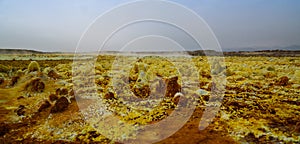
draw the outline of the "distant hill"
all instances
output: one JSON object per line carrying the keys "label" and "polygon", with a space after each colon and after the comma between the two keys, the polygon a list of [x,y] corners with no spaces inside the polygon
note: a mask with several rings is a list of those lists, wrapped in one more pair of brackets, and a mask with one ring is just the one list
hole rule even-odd
{"label": "distant hill", "polygon": [[218,52],[211,50],[205,51],[200,50],[196,51],[192,51],[188,52],[190,55],[195,56],[230,56],[272,56],[276,57],[285,56],[300,56],[300,50],[269,50],[251,51],[238,51],[222,52]]}
{"label": "distant hill", "polygon": [[295,51],[299,51],[300,49],[300,45],[290,45],[292,46],[278,47],[280,46],[276,47],[251,47],[235,48],[223,48],[223,51],[230,52],[245,51],[259,51],[274,50],[280,50]]}
{"label": "distant hill", "polygon": [[298,45],[291,45],[293,46],[284,47],[283,50],[294,50],[299,51],[300,50],[300,46]]}
{"label": "distant hill", "polygon": [[300,50],[261,50],[259,51],[246,51],[230,52],[224,52],[224,55],[227,56],[267,56],[272,57],[270,56],[275,57],[299,57],[300,55]]}
{"label": "distant hill", "polygon": [[0,49],[0,54],[43,54],[44,52],[37,51],[33,50],[21,49]]}

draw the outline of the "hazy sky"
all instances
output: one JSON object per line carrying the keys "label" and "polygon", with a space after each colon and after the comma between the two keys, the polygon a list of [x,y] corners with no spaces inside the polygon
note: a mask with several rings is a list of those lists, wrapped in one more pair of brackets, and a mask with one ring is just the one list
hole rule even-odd
{"label": "hazy sky", "polygon": [[[106,11],[118,5],[129,1],[121,0],[84,0],[47,0],[42,1],[38,0],[0,0],[0,47],[5,48],[25,48],[44,51],[74,51],[79,40],[83,32],[96,17],[102,14]],[[174,1],[189,8],[197,13],[206,21],[213,31],[218,39],[222,48],[261,47],[271,47],[295,45],[300,45],[300,0],[204,0],[176,0]]]}

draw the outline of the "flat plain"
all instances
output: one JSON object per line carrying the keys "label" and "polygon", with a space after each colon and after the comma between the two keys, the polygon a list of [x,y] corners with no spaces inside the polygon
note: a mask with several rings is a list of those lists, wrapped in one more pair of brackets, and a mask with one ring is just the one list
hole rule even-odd
{"label": "flat plain", "polygon": [[[143,142],[154,139],[159,139],[158,135],[154,133],[138,136],[142,126],[158,123],[172,114],[179,105],[179,98],[183,97],[189,101],[185,106],[195,105],[196,106],[188,120],[177,132],[157,143],[282,143],[295,143],[300,142],[300,56],[253,56],[249,55],[239,56],[225,56],[222,64],[214,67],[208,61],[215,56],[193,56],[189,57],[171,56],[166,57],[156,56],[127,56],[112,54],[105,54],[96,56],[82,55],[73,60],[74,54],[2,54],[0,63],[0,143],[30,143],[34,142],[45,143],[118,143],[100,133],[96,127],[92,120],[105,118],[108,114],[112,114],[123,122],[138,129],[133,133],[130,131],[119,134],[117,130],[112,135],[123,138],[117,138],[123,141],[128,141],[137,139]],[[203,130],[199,130],[198,125],[207,106],[211,105],[211,94],[216,85],[212,79],[216,75],[222,75],[226,77],[224,96],[221,101],[220,109],[208,127]],[[100,99],[107,109],[103,112],[99,112],[97,106],[93,99]],[[188,87],[196,84],[196,89]],[[87,120],[88,115],[94,118]],[[178,121],[175,114],[174,122]]]}

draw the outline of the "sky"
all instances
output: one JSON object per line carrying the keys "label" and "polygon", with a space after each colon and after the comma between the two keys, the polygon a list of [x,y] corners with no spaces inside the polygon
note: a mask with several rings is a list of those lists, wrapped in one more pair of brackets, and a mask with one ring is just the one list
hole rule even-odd
{"label": "sky", "polygon": [[[24,1],[18,0],[0,0],[0,48],[23,48],[42,51],[59,52],[74,52],[79,41],[82,35],[88,27],[98,16],[111,9],[117,6],[132,1],[118,0],[112,0],[108,1],[100,0],[46,0],[42,1],[36,0],[28,0]],[[172,0],[190,9],[202,17],[214,33],[219,42],[223,50],[233,49],[267,47],[284,47],[294,45],[300,45],[300,0],[228,0],[224,1],[220,0]],[[160,37],[154,37],[147,39],[141,39],[141,42],[154,40],[158,40]],[[164,13],[164,10],[158,10],[159,12]],[[135,31],[139,32],[136,27]],[[169,42],[167,45],[172,46]]]}

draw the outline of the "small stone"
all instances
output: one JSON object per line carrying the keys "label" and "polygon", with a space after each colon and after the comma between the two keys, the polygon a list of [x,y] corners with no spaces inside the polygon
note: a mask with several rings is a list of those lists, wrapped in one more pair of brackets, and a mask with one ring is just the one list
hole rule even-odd
{"label": "small stone", "polygon": [[20,105],[15,111],[19,117],[20,116],[21,116],[25,114],[25,110],[24,112],[25,106],[24,105]]}
{"label": "small stone", "polygon": [[56,94],[59,95],[67,95],[68,94],[68,90],[65,88],[59,88],[56,90]]}
{"label": "small stone", "polygon": [[167,89],[166,90],[166,95],[164,96],[169,97],[174,97],[174,96],[176,93],[181,91],[181,86],[177,83],[178,77],[178,76],[174,77],[173,77],[166,80]]}
{"label": "small stone", "polygon": [[114,94],[115,93],[109,92],[105,94],[104,99],[115,99]]}
{"label": "small stone", "polygon": [[53,69],[48,72],[48,77],[55,79],[57,79],[61,77],[56,71],[55,73],[55,69],[54,71]]}
{"label": "small stone", "polygon": [[55,94],[50,94],[49,96],[49,100],[52,102],[57,100],[58,98],[59,97]]}
{"label": "small stone", "polygon": [[39,107],[38,112],[41,112],[46,109],[50,107],[52,105],[49,103],[50,102],[46,100],[43,104]]}
{"label": "small stone", "polygon": [[288,84],[289,78],[286,76],[282,76],[284,77],[279,78],[276,82],[275,84],[279,86],[286,86]]}
{"label": "small stone", "polygon": [[30,82],[25,85],[25,89],[33,92],[43,92],[43,91],[45,87],[45,86],[44,82],[40,81],[42,79],[38,78],[36,78],[30,81]]}
{"label": "small stone", "polygon": [[60,95],[68,95],[68,89],[64,88],[61,88],[61,89],[60,93],[61,91]]}
{"label": "small stone", "polygon": [[18,99],[16,100],[24,99],[24,96],[20,96],[16,98]]}
{"label": "small stone", "polygon": [[184,96],[180,93],[176,93],[174,97],[173,96],[172,100],[174,104],[178,104],[179,101],[181,96]]}
{"label": "small stone", "polygon": [[270,113],[272,114],[276,114],[276,111],[274,109],[270,109]]}
{"label": "small stone", "polygon": [[69,103],[67,98],[66,97],[62,97],[58,99],[53,107],[52,106],[51,113],[56,113],[65,111],[68,107]]}
{"label": "small stone", "polygon": [[204,95],[202,96],[204,101],[209,101],[209,95]]}
{"label": "small stone", "polygon": [[90,131],[88,132],[89,134],[89,138],[95,138],[101,135],[96,132],[98,131]]}

